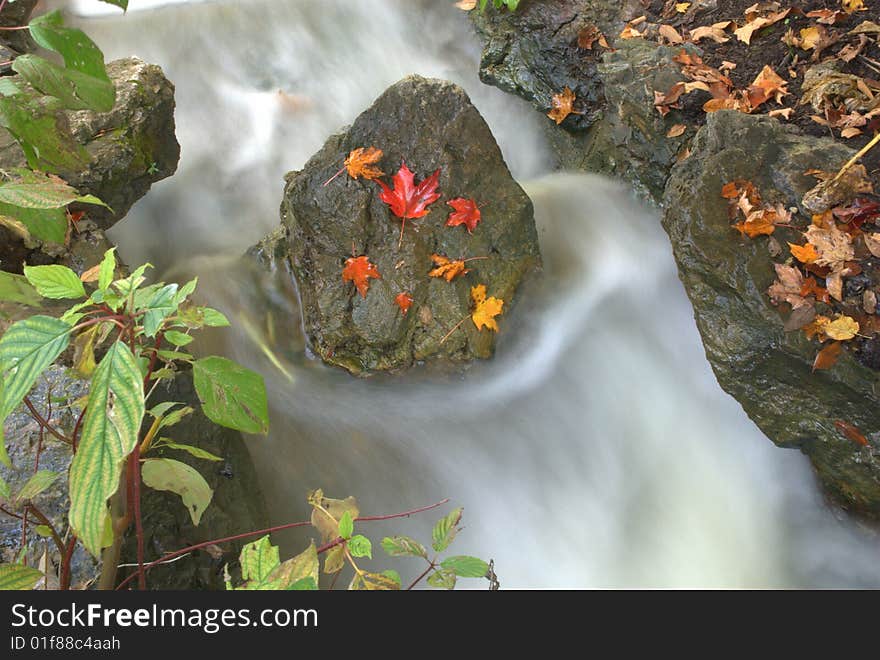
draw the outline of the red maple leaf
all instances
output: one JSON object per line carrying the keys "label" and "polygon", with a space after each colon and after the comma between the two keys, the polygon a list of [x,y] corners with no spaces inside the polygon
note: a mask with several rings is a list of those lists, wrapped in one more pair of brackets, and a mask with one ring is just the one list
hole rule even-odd
{"label": "red maple leaf", "polygon": [[395,297],[395,301],[404,316],[406,315],[413,302],[412,296],[407,292],[402,292]]}
{"label": "red maple leaf", "polygon": [[465,225],[469,234],[471,234],[481,220],[481,212],[474,199],[456,198],[447,202],[448,205],[453,207],[455,211],[451,213],[447,221],[447,226],[452,226]]}
{"label": "red maple leaf", "polygon": [[403,220],[400,239],[401,244],[406,220],[423,217],[429,213],[428,205],[436,201],[440,196],[438,190],[440,169],[436,170],[433,174],[416,185],[414,183],[414,174],[403,161],[401,168],[393,177],[393,190],[381,180],[376,180],[382,188],[380,199],[388,205],[394,215]]}
{"label": "red maple leaf", "polygon": [[347,259],[342,274],[343,281],[353,281],[361,296],[365,298],[369,287],[369,278],[381,279],[381,276],[375,265],[370,262],[368,256],[360,256]]}

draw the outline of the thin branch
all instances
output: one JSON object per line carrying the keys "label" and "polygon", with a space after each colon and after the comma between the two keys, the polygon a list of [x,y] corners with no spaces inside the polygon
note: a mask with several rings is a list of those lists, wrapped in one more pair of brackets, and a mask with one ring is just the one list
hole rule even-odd
{"label": "thin branch", "polygon": [[52,538],[62,558],[66,549],[60,536],[51,522],[34,504],[30,503],[27,506],[27,510],[36,517],[37,520],[45,526],[49,528]]}
{"label": "thin branch", "polygon": [[146,578],[144,568],[144,532],[141,513],[141,504],[140,483],[141,479],[140,466],[140,455],[139,448],[135,447],[130,459],[133,464],[132,476],[133,486],[133,498],[137,545],[138,581],[140,590],[146,590]]}
{"label": "thin branch", "polygon": [[408,586],[406,590],[411,590],[426,576],[435,568],[434,562],[430,561],[427,569],[421,574]]}
{"label": "thin branch", "polygon": [[52,435],[63,442],[73,445],[72,440],[62,434],[52,427],[46,419],[44,419],[36,409],[28,397],[24,397],[24,403],[29,410],[32,416],[38,423],[38,424]]}

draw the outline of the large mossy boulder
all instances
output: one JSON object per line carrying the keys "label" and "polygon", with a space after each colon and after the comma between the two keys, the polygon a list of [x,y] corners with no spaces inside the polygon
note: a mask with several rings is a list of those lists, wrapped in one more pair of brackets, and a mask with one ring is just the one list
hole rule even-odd
{"label": "large mossy boulder", "polygon": [[[467,361],[492,355],[496,334],[467,322],[450,335],[450,331],[471,313],[471,286],[485,283],[489,295],[504,299],[506,314],[522,279],[541,265],[531,201],[511,176],[489,128],[463,90],[452,83],[411,76],[390,87],[344,131],[331,137],[301,171],[289,173],[282,206],[283,228],[255,250],[268,263],[288,262],[295,276],[302,303],[305,330],[312,350],[327,362],[357,374],[405,368],[420,361]],[[325,186],[353,149],[373,146],[385,152],[378,165],[386,172],[385,182],[405,163],[419,182],[438,169],[440,198],[430,206],[428,216],[408,221],[400,242],[401,221],[380,198],[381,187],[374,181],[341,176]],[[347,258],[366,254],[382,276],[371,280],[366,298],[341,277]],[[449,200],[460,197],[475,199],[482,208],[482,220],[470,234],[464,226],[448,226]],[[451,282],[429,277],[434,253],[454,259],[481,257],[467,264],[472,272]],[[395,302],[396,295],[407,291],[414,301],[405,315]]]}
{"label": "large mossy boulder", "polygon": [[[831,370],[813,372],[812,366],[818,346],[800,331],[784,332],[783,316],[765,293],[775,277],[767,238],[741,239],[730,225],[726,200],[720,196],[722,185],[736,179],[748,179],[774,203],[779,202],[788,207],[799,206],[805,192],[812,188],[816,180],[803,173],[810,167],[835,171],[853,154],[850,149],[830,139],[805,136],[771,118],[724,111],[711,114],[693,142],[691,156],[673,170],[665,193],[663,224],[670,237],[680,276],[692,303],[706,353],[720,385],[740,403],[748,415],[776,445],[799,448],[810,458],[824,487],[845,506],[869,517],[880,518],[880,397],[880,372],[863,365],[847,350]],[[858,445],[835,427],[838,419],[868,432],[869,446]],[[801,217],[811,217],[806,209],[800,208]]]}
{"label": "large mossy boulder", "polygon": [[[116,87],[116,104],[113,110],[103,113],[84,110],[64,113],[72,135],[84,146],[90,157],[90,165],[82,171],[66,171],[57,173],[83,194],[92,194],[103,200],[111,209],[90,205],[79,207],[87,212],[88,223],[99,231],[105,230],[124,217],[133,204],[149,191],[152,184],[174,174],[178,163],[180,148],[175,135],[174,110],[174,86],[164,75],[160,67],[132,57],[107,63],[107,72]],[[22,263],[40,264],[56,260],[65,253],[63,246],[43,245],[31,240],[25,241],[0,225],[0,270],[20,272]],[[20,146],[7,131],[0,131],[0,169],[10,171],[27,165]]]}

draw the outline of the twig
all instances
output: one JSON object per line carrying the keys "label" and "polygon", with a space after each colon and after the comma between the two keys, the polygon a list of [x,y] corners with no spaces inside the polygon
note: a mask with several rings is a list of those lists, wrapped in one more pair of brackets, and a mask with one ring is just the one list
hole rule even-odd
{"label": "twig", "polygon": [[461,320],[441,339],[440,344],[443,344],[470,316],[466,316]]}
{"label": "twig", "polygon": [[869,142],[852,157],[841,169],[831,182],[836,182],[845,172],[880,141],[880,132],[878,132],[870,142]]}
{"label": "twig", "polygon": [[[167,562],[184,554],[210,546],[239,540],[259,535],[269,534],[283,530],[311,525],[311,521],[301,521],[243,533],[219,539],[210,540],[169,553],[163,557],[148,563],[143,566],[145,572],[156,566]],[[449,502],[449,497],[438,502],[427,506],[395,514],[380,516],[373,516],[356,518],[354,522],[377,521],[406,517],[439,507]],[[119,590],[135,578],[137,574],[132,574],[123,580],[115,589]]]}
{"label": "twig", "polygon": [[49,529],[53,540],[62,558],[66,549],[60,536],[49,519],[33,504],[29,503],[26,510],[31,512],[35,516],[37,520]]}
{"label": "twig", "polygon": [[406,590],[412,590],[425,576],[437,567],[433,561],[429,561],[429,565],[427,569],[421,574],[408,586]]}
{"label": "twig", "polygon": [[146,577],[144,569],[144,533],[141,512],[141,504],[140,483],[141,479],[140,464],[140,454],[139,447],[136,446],[132,454],[130,459],[133,465],[132,475],[134,514],[137,545],[138,581],[140,590],[146,590]]}
{"label": "twig", "polygon": [[24,403],[29,410],[32,416],[38,423],[38,424],[56,438],[68,444],[73,444],[72,440],[68,438],[53,428],[46,419],[44,419],[36,409],[28,397],[24,397]]}

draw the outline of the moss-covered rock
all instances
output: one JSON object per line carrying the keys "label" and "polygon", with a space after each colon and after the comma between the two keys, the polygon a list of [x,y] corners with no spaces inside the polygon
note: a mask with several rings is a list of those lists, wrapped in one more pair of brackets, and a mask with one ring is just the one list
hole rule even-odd
{"label": "moss-covered rock", "polygon": [[[288,174],[282,207],[283,228],[255,251],[269,262],[288,258],[301,295],[305,329],[312,349],[326,361],[356,374],[404,368],[420,361],[463,361],[491,356],[496,334],[467,322],[445,339],[446,335],[471,312],[470,287],[484,282],[490,295],[505,299],[507,312],[521,280],[541,264],[531,202],[511,176],[489,128],[461,88],[448,82],[412,76],[392,86],[344,132],[334,135],[301,171]],[[385,151],[379,164],[390,179],[404,161],[420,181],[439,168],[440,199],[432,204],[428,216],[408,222],[399,246],[401,222],[378,197],[381,190],[375,182],[343,176],[324,186],[352,149],[373,146]],[[373,280],[365,299],[342,276],[344,263],[353,255],[367,255],[382,276]],[[456,197],[475,198],[482,208],[482,220],[471,235],[463,226],[447,227],[446,221],[451,209],[445,202]],[[429,276],[432,252],[457,258],[484,257],[469,263],[470,273],[450,283]],[[409,292],[414,302],[405,316],[394,302],[400,292]]]}
{"label": "moss-covered rock", "polygon": [[[825,488],[847,507],[871,517],[880,518],[880,385],[880,372],[864,367],[846,351],[832,370],[811,372],[817,348],[816,342],[807,340],[802,332],[784,332],[781,311],[772,305],[765,291],[776,278],[765,239],[743,241],[731,230],[726,201],[720,195],[722,185],[735,179],[747,179],[787,207],[798,206],[804,194],[816,181],[803,173],[808,168],[835,170],[853,154],[850,149],[830,139],[805,136],[771,118],[723,111],[711,114],[693,142],[691,156],[673,170],[665,195],[663,224],[669,234],[682,281],[691,300],[708,359],[721,386],[738,400],[748,415],[776,445],[799,448],[810,458]],[[844,436],[833,423],[839,419],[868,432],[869,446],[863,447]]]}

